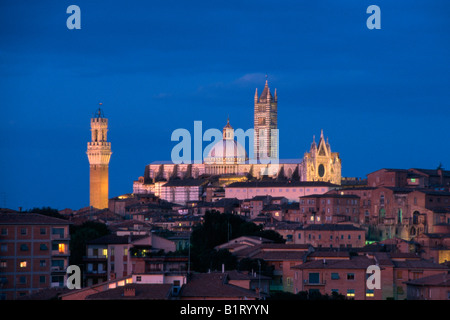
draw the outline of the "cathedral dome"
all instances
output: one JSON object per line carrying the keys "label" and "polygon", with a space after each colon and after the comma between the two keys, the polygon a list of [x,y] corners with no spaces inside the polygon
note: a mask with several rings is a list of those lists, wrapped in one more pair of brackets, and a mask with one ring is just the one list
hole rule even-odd
{"label": "cathedral dome", "polygon": [[234,131],[230,124],[228,119],[227,125],[223,128],[223,139],[214,144],[209,151],[207,156],[205,159],[205,164],[240,164],[244,163],[248,159],[247,154],[244,147],[235,140],[234,139]]}

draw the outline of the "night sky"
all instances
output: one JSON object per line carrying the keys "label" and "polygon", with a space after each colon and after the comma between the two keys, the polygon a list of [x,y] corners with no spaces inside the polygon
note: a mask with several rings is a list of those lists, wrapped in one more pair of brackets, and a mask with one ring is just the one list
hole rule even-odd
{"label": "night sky", "polygon": [[[203,121],[203,129],[223,128],[229,115],[232,127],[246,130],[253,127],[253,99],[256,87],[261,93],[267,73],[271,90],[277,87],[281,158],[301,158],[310,147],[314,134],[317,143],[321,128],[329,139],[332,151],[341,153],[343,176],[365,178],[366,174],[381,168],[435,168],[440,164],[450,170],[450,18],[450,0],[398,1],[366,0],[218,1],[173,1],[169,0],[151,1],[38,1],[4,0],[0,2],[0,206],[14,209],[46,206],[78,209],[89,205],[89,163],[86,155],[87,143],[90,139],[90,120],[100,103],[109,122],[108,140],[113,144],[110,166],[110,197],[132,192],[133,180],[144,174],[144,166],[155,160],[170,160],[170,153],[176,142],[171,142],[171,132],[180,127],[193,132],[194,121]],[[81,8],[81,30],[68,30],[66,8],[73,3]],[[368,30],[366,8],[373,3],[381,8],[381,30]]]}

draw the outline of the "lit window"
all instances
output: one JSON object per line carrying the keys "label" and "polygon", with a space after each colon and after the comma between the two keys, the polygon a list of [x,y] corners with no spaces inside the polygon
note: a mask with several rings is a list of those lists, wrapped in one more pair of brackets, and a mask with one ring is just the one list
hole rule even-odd
{"label": "lit window", "polygon": [[127,280],[126,278],[126,284],[131,284],[132,282],[132,278],[128,278]]}
{"label": "lit window", "polygon": [[374,297],[374,290],[369,290],[369,288],[366,292],[366,297]]}
{"label": "lit window", "polygon": [[61,253],[65,253],[65,244],[61,243],[59,244],[58,245],[58,252]]}
{"label": "lit window", "polygon": [[109,284],[109,289],[115,289],[116,287],[116,283],[113,283]]}
{"label": "lit window", "polygon": [[20,264],[20,268],[24,268],[27,267],[27,261],[21,261]]}
{"label": "lit window", "polygon": [[103,249],[103,256],[107,257],[108,255],[108,250],[107,249]]}
{"label": "lit window", "polygon": [[350,297],[354,297],[355,295],[355,290],[353,289],[348,289],[347,292],[347,296]]}
{"label": "lit window", "polygon": [[127,256],[128,254],[128,248],[124,248],[124,256]]}
{"label": "lit window", "polygon": [[124,286],[125,285],[125,281],[123,280],[121,281],[119,281],[117,285],[120,286]]}

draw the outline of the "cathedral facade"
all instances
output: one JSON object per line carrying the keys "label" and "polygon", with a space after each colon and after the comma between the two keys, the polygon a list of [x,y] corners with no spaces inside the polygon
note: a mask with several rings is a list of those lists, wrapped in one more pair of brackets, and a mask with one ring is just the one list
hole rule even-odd
{"label": "cathedral facade", "polygon": [[208,176],[235,176],[237,180],[241,177],[259,179],[265,177],[301,181],[323,181],[341,185],[341,161],[337,152],[331,152],[330,144],[323,139],[323,131],[318,146],[313,142],[309,153],[305,153],[304,159],[279,159],[279,153],[277,117],[278,100],[276,89],[272,95],[267,80],[260,96],[256,88],[254,100],[253,152],[247,153],[246,149],[235,138],[235,133],[229,119],[223,129],[222,138],[212,146],[202,163],[188,163],[176,164],[171,161],[156,161],[146,166],[144,175],[133,183],[133,193],[155,192],[155,186],[162,182],[177,179],[195,179]]}
{"label": "cathedral facade", "polygon": [[314,137],[309,154],[305,152],[301,167],[301,181],[324,181],[339,185],[341,184],[341,160],[339,157],[339,153],[335,152],[331,152],[331,148],[327,138],[326,143],[325,141],[322,130],[318,146],[316,143]]}

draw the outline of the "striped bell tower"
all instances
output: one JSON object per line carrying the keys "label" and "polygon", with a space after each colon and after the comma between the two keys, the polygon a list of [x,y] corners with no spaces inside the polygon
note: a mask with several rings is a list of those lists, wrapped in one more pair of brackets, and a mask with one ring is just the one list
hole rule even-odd
{"label": "striped bell tower", "polygon": [[256,89],[254,100],[254,159],[279,158],[278,149],[277,111],[277,92],[275,88],[274,95],[271,94],[268,84],[268,81],[266,80],[265,86],[260,96],[258,96],[258,90]]}
{"label": "striped bell tower", "polygon": [[87,154],[90,166],[90,206],[99,209],[103,209],[108,208],[109,190],[109,165],[111,154],[111,143],[107,141],[108,119],[104,117],[102,110],[99,108],[93,118],[91,118],[91,140],[87,145]]}

